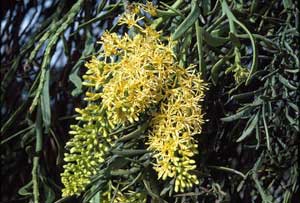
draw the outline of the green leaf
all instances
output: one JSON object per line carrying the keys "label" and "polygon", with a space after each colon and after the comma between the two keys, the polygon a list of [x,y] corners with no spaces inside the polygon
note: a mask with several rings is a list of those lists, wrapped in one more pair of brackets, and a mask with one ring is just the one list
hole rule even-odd
{"label": "green leaf", "polygon": [[131,156],[142,155],[150,151],[143,149],[130,149],[128,150],[112,150],[112,153],[118,155],[128,157],[126,156]]}
{"label": "green leaf", "polygon": [[212,81],[215,86],[217,85],[218,77],[219,79],[219,74],[221,70],[222,66],[226,61],[224,57],[220,59],[212,66],[211,71],[211,77]]}
{"label": "green leaf", "polygon": [[89,202],[92,203],[100,203],[100,199],[101,193],[99,192],[97,192],[92,198]]}
{"label": "green leaf", "polygon": [[265,115],[265,104],[263,103],[262,111],[262,115],[263,121],[265,132],[267,144],[267,149],[270,150],[271,150],[270,143],[270,139],[268,127]]}
{"label": "green leaf", "polygon": [[217,85],[217,80],[218,82],[219,75],[221,71],[222,66],[226,63],[225,62],[234,56],[233,53],[233,49],[232,49],[223,57],[222,57],[212,66],[211,71],[211,77],[212,81],[215,86]]}
{"label": "green leaf", "polygon": [[80,77],[78,75],[79,69],[85,62],[85,58],[89,55],[94,51],[94,44],[92,36],[90,32],[87,32],[87,38],[85,44],[85,49],[84,49],[80,58],[74,66],[69,76],[69,80],[75,85],[75,89],[73,90],[71,94],[74,96],[75,96],[79,95],[82,91],[82,81]]}
{"label": "green leaf", "polygon": [[230,100],[238,100],[236,101],[246,100],[251,98],[256,94],[262,92],[264,89],[265,91],[265,88],[261,88],[259,89],[254,91],[242,93],[240,94],[238,94],[231,96]]}
{"label": "green leaf", "polygon": [[285,9],[288,10],[292,8],[293,4],[291,1],[292,0],[283,0],[283,4]]}
{"label": "green leaf", "polygon": [[104,179],[100,180],[95,184],[93,184],[91,188],[83,195],[83,199],[82,202],[86,203],[90,201],[93,198],[104,188],[107,183],[107,180],[102,180]]}
{"label": "green leaf", "polygon": [[33,182],[32,180],[18,190],[18,194],[24,196],[30,196],[32,195],[32,191],[28,191],[32,189]]}
{"label": "green leaf", "polygon": [[82,91],[82,81],[80,77],[78,75],[79,67],[85,62],[81,61],[78,61],[74,67],[75,68],[76,66],[76,68],[69,76],[69,80],[75,85],[75,89],[71,92],[72,96],[76,96],[80,94]]}
{"label": "green leaf", "polygon": [[203,31],[203,38],[205,42],[209,45],[213,47],[218,47],[223,45],[229,41],[229,37],[223,37],[215,36],[204,30]]}
{"label": "green leaf", "polygon": [[204,61],[204,57],[203,42],[203,29],[200,25],[199,27],[199,21],[198,19],[195,23],[196,37],[197,41],[198,59],[199,67],[199,71],[201,74],[204,79],[206,76],[206,65]]}
{"label": "green leaf", "polygon": [[237,142],[241,142],[242,141],[250,135],[256,126],[258,122],[259,114],[260,114],[259,112],[257,113],[251,117],[251,120],[250,118],[247,124],[247,126],[244,130],[242,134],[237,140]]}
{"label": "green leaf", "polygon": [[279,79],[279,81],[286,87],[291,90],[297,90],[297,87],[293,86],[289,81],[290,80],[288,80],[281,75],[279,73],[279,77],[278,75]]}
{"label": "green leaf", "polygon": [[50,102],[49,87],[50,75],[50,71],[51,70],[47,69],[45,75],[45,82],[43,83],[43,87],[41,97],[41,110],[43,122],[45,127],[45,131],[48,132],[51,122],[51,113]]}
{"label": "green leaf", "polygon": [[266,152],[262,152],[260,156],[257,160],[252,170],[252,177],[255,183],[255,185],[258,190],[263,201],[261,202],[264,203],[273,203],[273,199],[271,195],[267,194],[267,193],[263,188],[261,185],[257,175],[257,171],[258,171],[261,164],[262,164],[262,160],[264,157],[264,153]]}
{"label": "green leaf", "polygon": [[24,133],[26,134],[25,132],[30,130],[33,129],[34,125],[30,125],[30,126],[22,130],[21,130],[5,139],[1,141],[1,145],[2,145],[18,136],[24,134]]}
{"label": "green leaf", "polygon": [[18,117],[23,111],[27,106],[29,100],[26,101],[19,106],[10,116],[8,120],[3,124],[2,123],[1,129],[0,131],[3,136],[7,130],[13,125],[15,121]]}
{"label": "green leaf", "polygon": [[185,19],[178,27],[173,34],[172,37],[173,40],[177,40],[179,38],[183,35],[184,35],[187,30],[192,27],[192,26],[198,18],[200,14],[200,8],[199,8],[196,0],[192,0],[191,11],[187,17]]}
{"label": "green leaf", "polygon": [[180,11],[175,8],[174,8],[171,6],[170,6],[162,1],[160,3],[165,6],[168,10],[166,11],[161,10],[157,9],[158,16],[173,16],[178,15],[182,17],[183,18],[185,17]]}
{"label": "green leaf", "polygon": [[227,117],[222,118],[220,119],[224,122],[231,122],[242,118],[247,111],[247,109],[245,109],[239,112],[237,112],[237,113]]}
{"label": "green leaf", "polygon": [[108,163],[108,169],[110,170],[115,169],[119,169],[124,167],[128,165],[129,161],[130,160],[128,160],[123,157],[117,156],[119,155],[113,155],[115,156],[111,156],[113,157],[107,161]]}
{"label": "green leaf", "polygon": [[[32,129],[23,135],[21,140],[20,143],[22,148],[23,148],[27,145],[32,141],[33,141],[35,133],[35,128],[32,128]],[[35,127],[35,125],[32,126]]]}
{"label": "green leaf", "polygon": [[117,143],[120,142],[128,141],[129,140],[134,139],[139,136],[140,136],[144,133],[147,128],[149,124],[150,123],[146,122],[138,126],[138,128],[132,132],[128,134],[123,136],[116,141]]}
{"label": "green leaf", "polygon": [[43,185],[44,193],[45,203],[50,203],[54,202],[55,198],[55,193],[52,189],[52,188],[48,186],[48,185],[44,183]]}
{"label": "green leaf", "polygon": [[115,176],[125,176],[137,173],[138,172],[141,170],[140,167],[133,167],[129,169],[120,169],[110,170],[110,175]]}
{"label": "green leaf", "polygon": [[168,202],[160,198],[160,196],[156,193],[154,192],[152,188],[153,186],[150,181],[143,179],[143,182],[146,189],[149,195],[155,199],[156,199],[160,202],[166,203]]}
{"label": "green leaf", "polygon": [[203,15],[206,16],[211,9],[211,0],[204,0],[202,1]]}
{"label": "green leaf", "polygon": [[107,2],[107,0],[101,0],[97,7],[97,13],[101,13],[99,12],[103,11],[103,9],[105,5]]}
{"label": "green leaf", "polygon": [[69,51],[67,40],[63,34],[61,37],[63,44],[64,52],[67,57],[70,57],[70,49]]}

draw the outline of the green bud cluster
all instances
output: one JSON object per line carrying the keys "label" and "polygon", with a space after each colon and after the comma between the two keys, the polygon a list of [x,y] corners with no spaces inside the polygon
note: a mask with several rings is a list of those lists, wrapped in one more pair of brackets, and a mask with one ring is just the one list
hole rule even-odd
{"label": "green bud cluster", "polygon": [[80,122],[76,125],[71,125],[71,129],[69,133],[72,137],[66,144],[66,148],[68,151],[64,156],[64,160],[66,163],[63,167],[64,171],[61,175],[61,180],[65,187],[62,191],[64,197],[65,196],[78,195],[85,189],[86,185],[90,183],[90,178],[98,172],[100,164],[104,162],[105,155],[116,138],[113,136],[109,136],[109,133],[114,127],[107,119],[102,107],[94,103],[90,103],[83,109],[76,108],[75,110],[80,114],[76,118]]}
{"label": "green bud cluster", "polygon": [[110,139],[100,139],[98,135],[103,135],[103,138],[105,138],[103,132],[106,132],[103,127],[99,125],[99,123],[88,122],[81,127],[78,125],[72,125],[70,133],[73,137],[66,145],[67,150],[68,148],[68,153],[65,153],[64,161],[67,163],[63,167],[64,171],[61,175],[61,180],[65,187],[62,191],[63,196],[78,195],[84,190],[87,184],[89,184],[91,176],[95,175],[99,169],[98,170],[99,164],[104,163],[104,157],[109,148],[111,144]]}
{"label": "green bud cluster", "polygon": [[240,66],[235,66],[237,67],[233,70],[234,72],[234,77],[237,84],[239,84],[243,82],[245,82],[249,75],[249,72],[247,68]]}

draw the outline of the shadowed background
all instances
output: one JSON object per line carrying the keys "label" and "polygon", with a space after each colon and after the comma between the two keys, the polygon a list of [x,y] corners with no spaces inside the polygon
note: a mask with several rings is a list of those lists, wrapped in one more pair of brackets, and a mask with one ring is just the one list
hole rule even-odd
{"label": "shadowed background", "polygon": [[[230,36],[229,19],[223,12],[220,1],[204,0],[198,2],[199,12],[193,23],[185,33],[179,37],[176,52],[183,64],[193,63],[199,66],[210,87],[204,103],[207,122],[199,139],[199,154],[196,158],[199,170],[199,179],[201,183],[192,192],[169,198],[169,202],[298,202],[295,192],[299,189],[297,160],[299,140],[299,59],[299,11],[296,1],[287,0],[279,1],[227,1],[236,18],[245,25],[255,40],[256,53],[253,49],[250,38],[242,27],[237,26],[237,32]],[[64,146],[69,137],[68,132],[70,124],[75,122],[74,108],[84,106],[80,76],[85,72],[84,62],[102,49],[97,43],[105,29],[123,34],[124,27],[116,26],[119,15],[123,13],[128,1],[92,0],[50,0],[16,1],[1,1],[1,170],[2,174],[1,195],[1,202],[33,202],[38,190],[40,202],[54,202],[61,198],[61,188],[60,175],[62,171]],[[158,26],[166,36],[174,33],[183,21],[190,16],[191,10],[190,1],[178,1],[181,5],[174,11],[169,8],[175,1],[153,1],[159,8],[158,16],[164,20]],[[253,65],[253,57],[257,58],[256,70],[249,84],[236,82],[232,72],[226,71],[235,64],[231,51],[233,46],[239,46],[243,68],[250,70]],[[82,202],[82,198],[78,197],[74,202]],[[158,181],[161,190],[165,187]],[[153,199],[149,194],[149,203]],[[202,31],[199,37],[199,27]]]}

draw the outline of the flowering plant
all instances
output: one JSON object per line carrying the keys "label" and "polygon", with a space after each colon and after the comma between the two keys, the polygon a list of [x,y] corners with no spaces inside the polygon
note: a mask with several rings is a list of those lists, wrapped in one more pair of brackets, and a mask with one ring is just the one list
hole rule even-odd
{"label": "flowering plant", "polygon": [[[104,32],[100,42],[104,50],[98,56],[94,56],[86,65],[87,70],[84,76],[84,85],[88,87],[84,100],[89,101],[85,108],[76,110],[79,114],[76,119],[80,122],[76,125],[72,125],[70,133],[73,136],[66,146],[70,151],[64,155],[66,163],[62,175],[62,181],[65,186],[63,190],[63,196],[80,194],[90,182],[92,177],[99,173],[101,166],[105,161],[111,150],[115,147],[118,140],[124,138],[121,128],[127,128],[131,125],[139,124],[144,126],[138,136],[144,135],[146,142],[145,149],[151,153],[153,169],[157,172],[157,178],[174,182],[172,189],[176,192],[182,192],[200,182],[192,171],[197,168],[193,156],[197,153],[197,142],[194,136],[201,133],[202,126],[204,122],[201,104],[207,86],[193,65],[186,68],[179,65],[173,50],[175,42],[169,38],[163,37],[162,33],[147,25],[142,27],[137,23],[143,18],[138,18],[135,13],[126,13],[119,21],[119,25],[126,24],[133,32],[120,36],[116,33]],[[110,193],[103,192],[103,197],[110,198]],[[120,199],[124,194],[117,190],[117,195]],[[146,198],[143,194],[138,198]]]}

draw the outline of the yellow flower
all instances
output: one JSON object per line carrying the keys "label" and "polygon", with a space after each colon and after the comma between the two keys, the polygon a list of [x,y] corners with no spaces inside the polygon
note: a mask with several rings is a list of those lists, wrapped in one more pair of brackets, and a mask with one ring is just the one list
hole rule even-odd
{"label": "yellow flower", "polygon": [[202,109],[199,101],[203,100],[204,92],[207,88],[205,83],[200,79],[200,75],[191,72],[191,67],[184,69],[180,67],[176,67],[175,82],[170,82],[169,89],[165,89],[165,96],[160,105],[159,112],[154,113],[151,122],[151,127],[149,135],[149,150],[153,151],[155,160],[154,167],[158,174],[158,178],[166,179],[167,177],[175,179],[175,192],[179,191],[183,192],[185,188],[189,188],[198,183],[197,177],[191,173],[196,167],[195,162],[192,158],[197,152],[197,145],[194,140],[193,135],[201,133],[203,118]]}
{"label": "yellow flower", "polygon": [[143,9],[147,12],[152,16],[157,16],[157,6],[154,6],[152,2],[147,1],[146,5],[142,5]]}
{"label": "yellow flower", "polygon": [[[121,124],[132,123],[138,121],[141,114],[158,103],[163,98],[162,93],[168,82],[175,72],[174,59],[172,49],[168,44],[164,45],[159,39],[160,33],[148,27],[131,38],[127,35],[119,37],[114,33],[110,34],[106,32],[101,41],[104,47],[108,44],[111,49],[104,49],[104,55],[105,61],[100,62],[99,60],[94,58],[86,67],[88,68],[87,75],[83,77],[88,81],[83,84],[90,86],[93,84],[102,87],[102,92],[91,92],[87,93],[87,100],[91,101],[101,99],[103,106],[107,109],[107,114],[114,124]],[[116,53],[120,59],[114,62],[107,58]],[[96,69],[101,66],[100,70]]]}
{"label": "yellow flower", "polygon": [[118,52],[117,47],[118,49],[119,43],[119,38],[116,33],[110,33],[106,31],[102,36],[101,39],[100,44],[104,45],[103,46],[104,54],[107,56],[109,56],[117,54]]}
{"label": "yellow flower", "polygon": [[129,11],[129,13],[137,14],[140,13],[140,9],[141,5],[137,3],[131,3],[133,4],[129,4],[127,7],[127,8]]}
{"label": "yellow flower", "polygon": [[155,39],[159,39],[160,35],[161,37],[161,32],[159,32],[154,29],[150,26],[146,26],[145,29],[142,30],[142,32],[146,34],[147,37],[151,37]]}
{"label": "yellow flower", "polygon": [[142,28],[136,23],[139,21],[143,19],[143,17],[137,18],[136,14],[134,13],[126,13],[122,16],[121,16],[118,24],[120,25],[124,24],[128,25],[129,28],[134,27]]}

